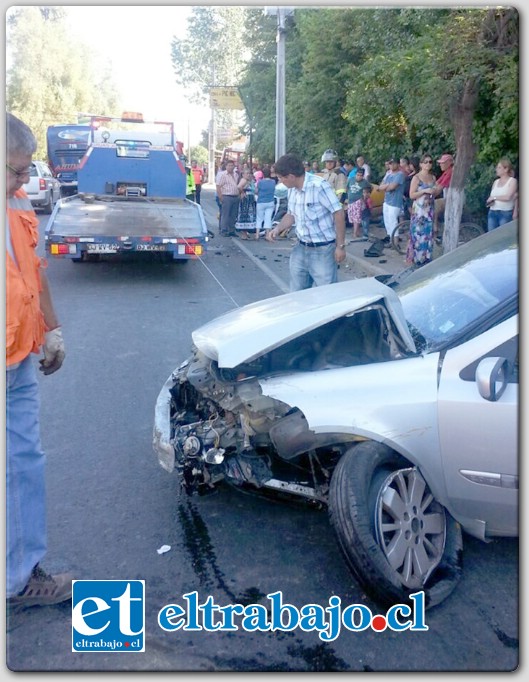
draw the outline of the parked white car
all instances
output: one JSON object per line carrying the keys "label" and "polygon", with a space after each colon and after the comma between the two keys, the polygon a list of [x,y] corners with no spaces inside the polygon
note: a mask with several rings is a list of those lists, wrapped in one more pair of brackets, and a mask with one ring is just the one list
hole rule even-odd
{"label": "parked white car", "polygon": [[61,195],[61,188],[59,180],[54,177],[48,165],[41,161],[34,161],[31,166],[30,177],[29,181],[23,185],[32,205],[36,209],[42,209],[45,213],[50,214]]}
{"label": "parked white car", "polygon": [[154,445],[161,466],[169,472],[176,470],[187,493],[205,491],[223,480],[237,487],[299,497],[314,505],[327,506],[340,548],[359,583],[378,601],[387,605],[407,601],[413,592],[424,589],[427,607],[438,604],[452,592],[462,572],[462,529],[480,539],[518,535],[518,226],[514,221],[480,237],[421,268],[404,272],[384,284],[372,277],[301,291],[257,302],[227,313],[193,332],[193,355],[172,373],[162,389],[155,408]]}

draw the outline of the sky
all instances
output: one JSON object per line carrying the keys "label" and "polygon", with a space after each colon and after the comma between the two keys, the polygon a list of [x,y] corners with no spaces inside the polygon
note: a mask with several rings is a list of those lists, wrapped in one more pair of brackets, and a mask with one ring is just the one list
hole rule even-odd
{"label": "sky", "polygon": [[96,52],[102,55],[111,67],[114,82],[118,85],[122,94],[123,110],[142,112],[145,120],[174,120],[176,136],[186,145],[196,145],[200,142],[202,130],[207,129],[211,115],[209,107],[190,104],[185,95],[185,89],[176,85],[171,60],[171,41],[174,36],[181,38],[185,36],[191,6],[94,6],[69,6],[65,8],[69,15],[73,33]]}

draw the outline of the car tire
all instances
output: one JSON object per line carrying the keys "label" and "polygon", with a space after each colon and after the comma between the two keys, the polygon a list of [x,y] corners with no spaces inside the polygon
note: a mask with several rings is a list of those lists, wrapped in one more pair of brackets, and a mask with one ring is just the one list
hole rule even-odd
{"label": "car tire", "polygon": [[44,213],[47,214],[51,214],[53,210],[54,206],[53,194],[53,190],[51,188],[48,202],[42,207]]}
{"label": "car tire", "polygon": [[[371,441],[365,441],[349,449],[340,460],[332,476],[329,497],[329,516],[342,552],[353,573],[366,592],[378,603],[385,606],[401,603],[410,603],[409,595],[424,590],[426,609],[439,604],[449,596],[456,586],[462,574],[462,528],[433,497],[420,472],[387,446]],[[402,503],[403,489],[411,493],[411,503],[423,502],[425,515],[409,513]],[[409,559],[418,557],[422,560],[418,574],[407,575],[405,566],[414,565]],[[422,534],[425,520],[431,522],[434,532]],[[402,518],[391,515],[396,510],[402,510]],[[397,565],[393,568],[387,555],[399,557],[391,560]]]}

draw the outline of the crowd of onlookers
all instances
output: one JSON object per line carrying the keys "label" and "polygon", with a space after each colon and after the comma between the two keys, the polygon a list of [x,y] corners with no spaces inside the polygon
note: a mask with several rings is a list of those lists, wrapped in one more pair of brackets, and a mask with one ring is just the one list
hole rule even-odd
{"label": "crowd of onlookers", "polygon": [[[382,204],[382,224],[386,231],[385,243],[389,243],[397,224],[402,220],[410,220],[410,237],[406,260],[409,264],[422,265],[432,259],[434,241],[438,239],[454,165],[454,157],[446,152],[435,160],[431,155],[390,157],[386,162],[378,182],[374,182],[373,171],[361,153],[354,159],[340,159],[334,150],[327,149],[319,161],[303,161],[303,172],[308,175],[317,175],[328,182],[344,209],[346,226],[351,229],[353,238],[367,240],[374,207],[373,191],[377,189],[375,201]],[[216,179],[220,234],[238,234],[243,240],[253,236],[257,239],[279,222],[287,210],[288,189],[277,177],[275,164],[244,164],[240,167],[229,161],[219,169]],[[488,214],[488,231],[518,216],[518,187],[510,159],[502,158],[496,166],[497,177],[487,200]]]}
{"label": "crowd of onlookers", "polygon": [[220,166],[215,179],[217,205],[219,209],[219,233],[224,236],[238,235],[241,239],[247,239],[251,236],[257,239],[271,229],[272,225],[279,222],[287,210],[287,187],[279,181],[274,164],[254,164],[244,163],[240,166],[236,166],[234,161],[229,160]]}

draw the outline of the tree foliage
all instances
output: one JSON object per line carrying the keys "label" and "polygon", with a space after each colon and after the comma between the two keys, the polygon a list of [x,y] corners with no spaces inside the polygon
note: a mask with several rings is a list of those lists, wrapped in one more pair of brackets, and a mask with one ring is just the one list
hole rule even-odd
{"label": "tree foliage", "polygon": [[208,152],[207,148],[201,145],[192,146],[190,150],[190,160],[196,160],[199,165],[207,164],[208,160]]}
{"label": "tree foliage", "polygon": [[[186,37],[182,39],[174,37],[171,44],[171,57],[176,83],[185,86],[190,101],[207,106],[209,89],[213,86],[237,86],[245,61],[251,54],[246,50],[244,33],[245,7],[222,7],[198,6],[193,9],[187,22],[188,26]],[[217,123],[226,127],[232,127],[234,119],[232,112],[224,111],[217,116]]]}
{"label": "tree foliage", "polygon": [[[344,158],[363,153],[372,165],[375,176],[381,172],[387,155],[440,154],[448,151],[456,156],[455,181],[462,191],[467,186],[467,207],[478,212],[493,179],[496,160],[505,155],[518,163],[518,71],[519,45],[517,9],[507,7],[459,8],[429,8],[425,7],[383,8],[356,7],[352,8],[297,8],[287,21],[286,50],[286,149],[309,159],[318,159],[325,148],[334,148]],[[173,43],[173,61],[177,78],[204,98],[211,81],[211,64],[234,85],[238,84],[247,111],[246,131],[251,139],[251,153],[264,161],[273,161],[276,118],[276,17],[266,16],[260,8],[195,7],[186,40]],[[204,61],[202,47],[207,43],[210,59]]]}
{"label": "tree foliage", "polygon": [[97,57],[88,47],[71,38],[67,29],[64,10],[56,7],[42,7],[31,6],[20,8],[9,16],[7,28],[7,48],[10,61],[6,75],[6,108],[29,125],[38,140],[37,158],[46,158],[46,130],[49,125],[76,122],[78,112],[91,112],[103,114],[114,114],[118,105],[115,86],[106,67],[98,62]]}
{"label": "tree foliage", "polygon": [[[519,44],[517,11],[512,8],[407,8],[399,9],[345,8],[296,10],[287,38],[286,134],[287,148],[309,159],[319,158],[324,148],[335,148],[342,157],[364,153],[377,175],[388,155],[409,155],[427,152],[435,156],[448,152],[456,155],[456,185],[469,188],[466,208],[476,213],[482,210],[484,197],[493,179],[495,164],[500,157],[507,156],[517,165],[519,140],[518,76]],[[263,88],[253,96],[263,103],[256,125],[261,143],[270,145],[258,153],[268,157],[273,153],[273,139],[275,103],[273,62],[266,67],[267,78],[263,77],[263,54],[257,54],[244,74],[244,82],[250,84],[258,81]],[[266,36],[267,24],[262,19],[262,34]],[[267,81],[272,85],[265,93]]]}
{"label": "tree foliage", "polygon": [[[358,6],[330,8],[296,8],[286,24],[286,149],[310,160],[319,159],[324,149],[333,147],[343,158],[363,153],[377,178],[388,155],[455,153],[456,159],[455,185],[466,192],[466,206],[473,212],[483,211],[483,200],[493,179],[496,162],[505,155],[518,165],[519,127],[519,18],[516,9],[502,6],[437,8],[427,7],[375,8]],[[243,130],[251,140],[251,154],[263,161],[274,161],[276,114],[276,45],[277,19],[257,7],[199,6],[192,9],[185,38],[172,40],[171,58],[176,82],[185,85],[189,98],[209,106],[208,95],[211,85],[238,86],[247,111]],[[76,111],[116,112],[115,88],[104,69],[86,47],[72,42],[65,27],[63,7],[25,7],[8,13],[7,107],[27,121],[38,135],[42,155],[45,128],[51,123],[75,120]],[[217,125],[231,128],[238,119],[232,111],[217,111]]]}

